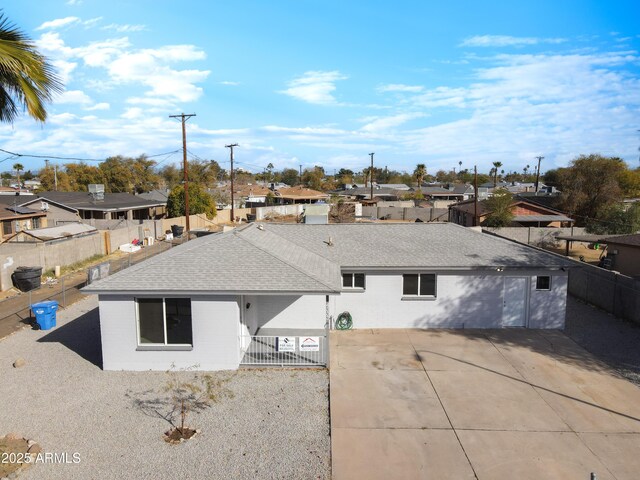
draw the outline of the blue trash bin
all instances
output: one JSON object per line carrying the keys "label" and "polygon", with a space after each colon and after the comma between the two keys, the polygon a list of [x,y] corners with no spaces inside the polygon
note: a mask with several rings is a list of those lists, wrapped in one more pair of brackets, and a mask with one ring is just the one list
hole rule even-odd
{"label": "blue trash bin", "polygon": [[58,308],[58,301],[46,301],[33,304],[31,308],[35,316],[36,321],[42,330],[48,330],[56,326],[56,312]]}

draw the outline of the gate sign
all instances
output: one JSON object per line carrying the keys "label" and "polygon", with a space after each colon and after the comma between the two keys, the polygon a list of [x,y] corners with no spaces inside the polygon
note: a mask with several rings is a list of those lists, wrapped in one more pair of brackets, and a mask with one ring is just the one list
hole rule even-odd
{"label": "gate sign", "polygon": [[320,337],[300,337],[300,352],[316,352],[320,350]]}
{"label": "gate sign", "polygon": [[277,337],[276,348],[278,352],[296,352],[296,337]]}

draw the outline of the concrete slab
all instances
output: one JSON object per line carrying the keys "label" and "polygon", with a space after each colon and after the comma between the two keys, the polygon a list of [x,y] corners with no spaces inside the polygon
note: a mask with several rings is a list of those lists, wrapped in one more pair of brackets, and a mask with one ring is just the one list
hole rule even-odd
{"label": "concrete slab", "polygon": [[354,479],[381,480],[397,479],[410,480],[454,480],[475,479],[474,474],[452,430],[386,429],[345,429],[332,427],[332,479],[337,480],[350,480]]}
{"label": "concrete slab", "polygon": [[639,476],[640,466],[640,435],[636,434],[610,434],[588,433],[589,434],[578,434],[582,440],[592,451],[596,452],[599,458],[617,480],[637,480]]}
{"label": "concrete slab", "polygon": [[413,329],[407,329],[406,333],[412,344],[418,349],[422,348],[427,349],[435,345],[444,346],[477,345],[489,345],[490,343],[486,336],[486,331],[475,329],[454,330],[434,329],[425,330]]}
{"label": "concrete slab", "polygon": [[338,428],[450,428],[450,425],[434,390],[423,371],[399,370],[345,370],[331,371],[331,401],[330,405],[332,426]]}
{"label": "concrete slab", "polygon": [[592,472],[596,472],[598,480],[615,480],[606,466],[590,451],[576,434],[560,432],[519,432],[497,431],[478,431],[458,430],[458,436],[480,480],[500,480],[509,479],[528,480],[589,479]]}
{"label": "concrete slab", "polygon": [[494,371],[522,379],[518,372],[489,341],[484,345],[472,342],[458,345],[435,345],[428,347],[415,347],[427,371]]}
{"label": "concrete slab", "polygon": [[428,373],[454,428],[473,429],[536,431],[568,431],[569,428],[547,403],[525,382],[494,373],[465,371],[433,371]]}
{"label": "concrete slab", "polygon": [[419,359],[414,349],[411,345],[384,345],[378,346],[374,345],[356,346],[339,346],[331,353],[331,362],[330,367],[332,370],[341,368],[345,368],[357,370],[368,370],[372,369],[383,370],[391,369],[402,370],[423,370],[422,364]]}
{"label": "concrete slab", "polygon": [[336,339],[338,345],[354,346],[363,345],[385,345],[389,346],[406,345],[411,345],[411,342],[405,330],[403,329],[365,329],[361,330],[337,331],[331,333]]}

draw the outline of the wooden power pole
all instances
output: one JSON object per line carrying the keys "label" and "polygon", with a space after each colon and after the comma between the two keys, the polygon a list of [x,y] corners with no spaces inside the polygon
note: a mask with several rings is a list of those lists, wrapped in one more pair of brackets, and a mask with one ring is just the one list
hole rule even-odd
{"label": "wooden power pole", "polygon": [[539,188],[540,166],[542,159],[544,159],[544,157],[543,156],[540,156],[536,157],[538,161],[538,165],[536,175],[535,190],[535,192],[537,195]]}
{"label": "wooden power pole", "polygon": [[233,163],[234,159],[233,152],[234,147],[238,146],[238,143],[233,144],[225,145],[225,148],[230,148],[230,183],[231,193],[230,191],[231,197],[231,222],[233,223],[235,222],[234,197],[234,172]]}
{"label": "wooden power pole", "polygon": [[374,154],[376,153],[370,153],[371,161],[371,165],[369,174],[370,180],[370,199],[373,200],[373,176]]}
{"label": "wooden power pole", "polygon": [[477,166],[474,166],[474,219],[473,226],[478,226],[478,193],[477,172]]}
{"label": "wooden power pole", "polygon": [[185,114],[183,113],[178,115],[170,115],[169,118],[180,118],[182,126],[183,154],[184,191],[185,199],[185,214],[186,236],[187,240],[189,239],[190,225],[189,199],[188,182],[188,167],[187,158],[186,135],[186,129],[185,125],[187,120],[192,117],[196,116],[196,114]]}

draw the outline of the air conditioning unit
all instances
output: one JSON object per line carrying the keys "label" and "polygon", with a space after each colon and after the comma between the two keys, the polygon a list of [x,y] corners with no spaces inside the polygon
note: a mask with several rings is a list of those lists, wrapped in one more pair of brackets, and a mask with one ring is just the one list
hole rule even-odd
{"label": "air conditioning unit", "polygon": [[47,211],[49,210],[49,206],[48,202],[41,201],[41,210],[46,212]]}

